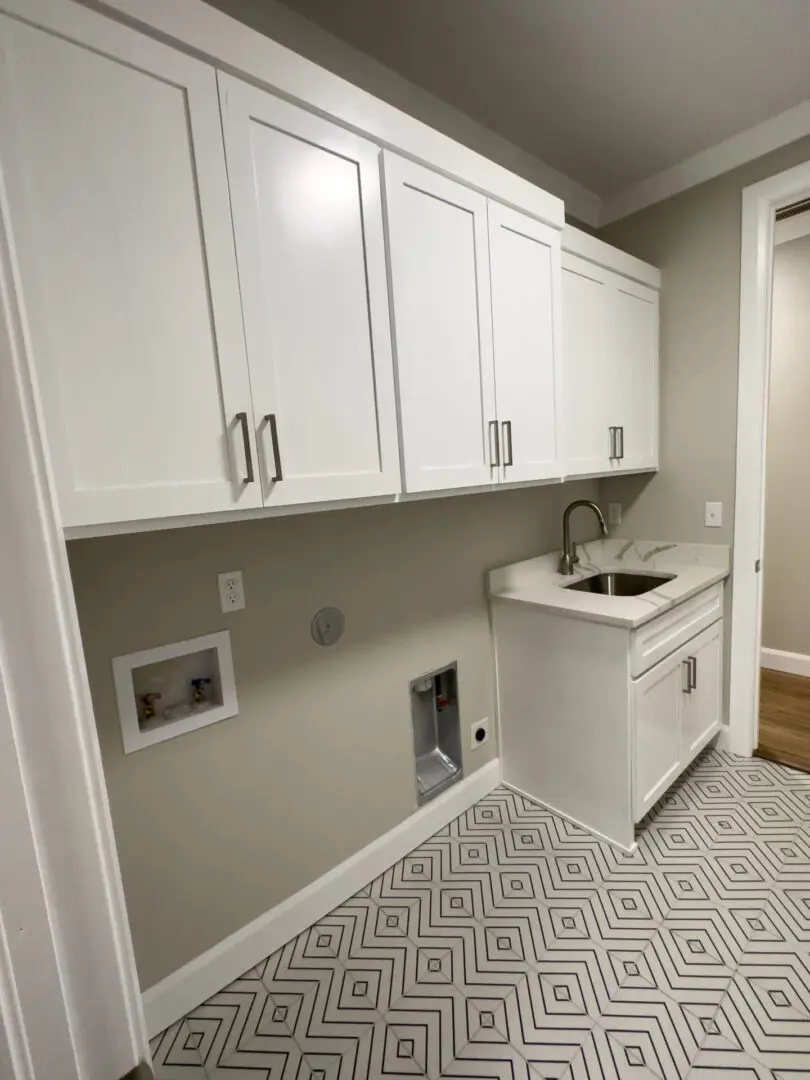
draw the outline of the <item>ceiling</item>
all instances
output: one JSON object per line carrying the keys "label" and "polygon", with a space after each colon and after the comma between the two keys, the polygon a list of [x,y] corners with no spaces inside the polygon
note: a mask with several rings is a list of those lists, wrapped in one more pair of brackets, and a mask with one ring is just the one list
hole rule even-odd
{"label": "ceiling", "polygon": [[810,0],[282,0],[287,7],[307,17],[605,198],[810,98]]}

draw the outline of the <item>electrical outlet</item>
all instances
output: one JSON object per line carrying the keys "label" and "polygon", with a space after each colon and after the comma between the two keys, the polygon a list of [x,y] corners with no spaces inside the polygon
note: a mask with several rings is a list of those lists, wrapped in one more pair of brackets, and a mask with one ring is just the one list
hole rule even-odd
{"label": "electrical outlet", "polygon": [[722,503],[718,502],[706,502],[705,507],[705,516],[704,521],[705,527],[722,527]]}
{"label": "electrical outlet", "polygon": [[474,750],[486,744],[489,740],[489,718],[483,718],[471,726],[471,734],[470,747]]}
{"label": "electrical outlet", "polygon": [[218,574],[218,581],[221,609],[222,613],[227,613],[240,610],[245,608],[245,601],[242,574],[240,570]]}
{"label": "electrical outlet", "polygon": [[608,523],[611,525],[620,525],[622,520],[622,503],[608,503]]}

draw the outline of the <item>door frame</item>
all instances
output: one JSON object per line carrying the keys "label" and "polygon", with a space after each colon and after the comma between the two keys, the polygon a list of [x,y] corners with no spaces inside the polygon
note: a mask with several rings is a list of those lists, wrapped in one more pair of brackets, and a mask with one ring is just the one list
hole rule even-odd
{"label": "door frame", "polygon": [[810,161],[746,187],[742,194],[739,356],[735,509],[734,513],[729,715],[727,746],[734,753],[750,757],[758,743],[758,713],[762,627],[763,574],[755,568],[760,567],[764,549],[765,475],[770,364],[775,211],[810,195]]}
{"label": "door frame", "polygon": [[12,1080],[118,1078],[150,1059],[139,986],[64,538],[61,528],[37,388],[28,356],[29,339],[19,286],[4,183],[0,175],[0,588],[0,745],[3,749],[0,820],[8,824],[2,836],[6,873],[0,867],[0,1064],[12,1063]]}

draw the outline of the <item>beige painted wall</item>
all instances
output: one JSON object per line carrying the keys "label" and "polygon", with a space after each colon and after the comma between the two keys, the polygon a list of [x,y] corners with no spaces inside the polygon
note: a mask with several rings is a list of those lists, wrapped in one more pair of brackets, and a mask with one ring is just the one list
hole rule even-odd
{"label": "beige painted wall", "polygon": [[[599,231],[600,238],[658,266],[662,271],[661,314],[661,428],[660,471],[653,476],[610,479],[599,486],[602,500],[623,502],[621,534],[646,539],[731,543],[735,481],[737,372],[738,366],[740,251],[742,188],[810,159],[810,138],[806,138]],[[705,501],[723,502],[723,528],[703,527]]]}
{"label": "beige painted wall", "polygon": [[807,419],[810,406],[810,236],[776,247],[774,265],[772,343],[766,471],[766,505],[763,595],[763,647],[810,655],[810,575],[805,571],[807,538],[810,533],[810,499],[807,480],[810,461],[810,426]]}
{"label": "beige painted wall", "polygon": [[[574,497],[594,497],[595,483],[582,483],[73,542],[69,554],[141,983],[146,988],[307,884],[408,816],[416,808],[408,688],[411,678],[458,658],[463,726],[494,713],[494,678],[484,580],[486,569],[550,550],[559,544],[562,508]],[[231,632],[240,711],[236,718],[126,756],[121,743],[110,663],[113,656],[225,628]],[[314,645],[308,632],[312,614],[327,603],[344,609],[347,627],[343,641],[328,650]],[[216,574],[234,568],[243,572],[248,607],[227,617],[220,614]],[[462,730],[467,773],[496,755],[495,743],[468,753],[469,731]],[[594,536],[590,517],[577,523],[582,540]]]}

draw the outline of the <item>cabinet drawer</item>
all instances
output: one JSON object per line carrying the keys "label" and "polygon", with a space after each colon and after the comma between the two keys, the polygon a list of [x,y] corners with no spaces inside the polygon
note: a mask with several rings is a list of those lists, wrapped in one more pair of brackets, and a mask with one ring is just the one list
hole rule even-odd
{"label": "cabinet drawer", "polygon": [[631,633],[630,650],[630,678],[638,677],[696,634],[723,616],[723,583],[718,583],[695,596]]}

